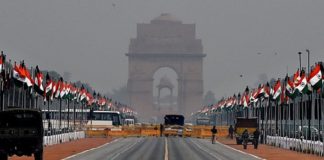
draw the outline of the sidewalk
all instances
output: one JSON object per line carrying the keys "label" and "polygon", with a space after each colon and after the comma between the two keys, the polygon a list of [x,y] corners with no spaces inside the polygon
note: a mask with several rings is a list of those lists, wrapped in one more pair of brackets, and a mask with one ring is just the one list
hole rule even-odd
{"label": "sidewalk", "polygon": [[227,145],[233,148],[249,153],[268,160],[324,160],[324,157],[317,156],[309,154],[301,153],[285,149],[273,147],[273,146],[264,145],[262,144],[258,146],[258,149],[254,149],[254,146],[249,143],[248,147],[245,151],[243,148],[243,145],[237,145],[235,140],[232,140],[228,138],[219,138],[218,140],[219,142]]}
{"label": "sidewalk", "polygon": [[[113,140],[110,136],[109,138],[88,138],[82,139],[75,141],[64,143],[46,147],[44,149],[44,160],[59,160],[83,151],[100,146]],[[22,157],[18,157],[14,156],[14,157],[9,158],[9,160],[34,160],[34,157],[25,157],[27,156]]]}

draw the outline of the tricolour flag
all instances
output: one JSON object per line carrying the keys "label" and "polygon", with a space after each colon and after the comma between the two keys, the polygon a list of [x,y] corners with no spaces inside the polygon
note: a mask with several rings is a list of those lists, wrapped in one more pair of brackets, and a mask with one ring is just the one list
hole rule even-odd
{"label": "tricolour flag", "polygon": [[25,87],[26,85],[29,89],[29,87],[33,87],[34,83],[35,83],[31,76],[30,72],[25,68],[27,67],[24,68],[26,77],[25,80]]}
{"label": "tricolour flag", "polygon": [[26,77],[26,75],[24,67],[24,63],[22,63],[18,66],[17,67],[16,63],[15,61],[13,72],[12,71],[13,75],[12,76],[16,85],[20,87],[22,87],[24,85]]}
{"label": "tricolour flag", "polygon": [[280,99],[280,95],[282,91],[280,79],[279,78],[273,88],[273,98],[274,100],[278,100],[279,97]]}
{"label": "tricolour flag", "polygon": [[294,85],[295,86],[297,86],[299,82],[301,77],[300,78],[300,73],[299,68],[295,73],[293,77]]}
{"label": "tricolour flag", "polygon": [[0,59],[0,72],[4,69],[5,59],[5,54],[4,56],[3,52],[1,52]]}
{"label": "tricolour flag", "polygon": [[294,84],[287,75],[286,78],[286,92],[285,92],[287,96],[291,98],[292,99],[294,99],[297,95],[298,93],[294,86]]}
{"label": "tricolour flag", "polygon": [[314,89],[315,90],[316,90],[322,87],[322,73],[320,64],[317,64],[313,70],[311,72],[309,76],[309,82],[312,86]]}
{"label": "tricolour flag", "polygon": [[308,82],[305,74],[304,71],[302,71],[300,79],[297,83],[296,87],[300,93],[305,94],[311,93],[311,88],[309,87],[311,87]]}
{"label": "tricolour flag", "polygon": [[250,105],[250,101],[249,96],[248,94],[244,94],[243,97],[243,108],[248,107]]}
{"label": "tricolour flag", "polygon": [[46,75],[46,85],[44,95],[44,101],[46,101],[50,99],[52,94],[53,84],[53,82],[50,77],[48,73]]}
{"label": "tricolour flag", "polygon": [[43,75],[40,71],[38,66],[36,66],[35,73],[35,83],[34,88],[36,92],[40,95],[43,95],[44,94],[43,79]]}

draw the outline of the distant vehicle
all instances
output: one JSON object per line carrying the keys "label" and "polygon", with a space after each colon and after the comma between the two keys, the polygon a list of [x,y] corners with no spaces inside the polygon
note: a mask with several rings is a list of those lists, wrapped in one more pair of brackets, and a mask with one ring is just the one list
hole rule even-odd
{"label": "distant vehicle", "polygon": [[164,123],[164,129],[163,134],[166,136],[182,136],[184,127],[184,116],[182,115],[166,115],[164,118],[165,122]]}
{"label": "distant vehicle", "polygon": [[120,112],[116,111],[94,111],[91,113],[92,112],[88,112],[88,120],[86,126],[87,129],[98,130],[110,129],[114,127],[118,127],[122,125],[121,117]]}
{"label": "distant vehicle", "polygon": [[22,155],[30,156],[34,155],[35,160],[43,160],[43,132],[42,115],[40,110],[24,109],[20,109],[9,109],[5,111],[0,112],[0,160],[7,160],[9,156],[17,155],[18,156],[24,156]]}
{"label": "distant vehicle", "polygon": [[211,122],[209,117],[197,117],[196,122],[197,125],[211,125],[210,122]]}
{"label": "distant vehicle", "polygon": [[183,126],[184,124],[184,116],[182,115],[166,115],[164,118],[165,122],[163,123],[166,125],[178,125]]}
{"label": "distant vehicle", "polygon": [[133,119],[124,119],[124,125],[130,126],[134,126],[135,120]]}
{"label": "distant vehicle", "polygon": [[245,129],[247,129],[249,134],[248,142],[253,142],[253,133],[257,128],[258,127],[257,118],[248,118],[248,119],[244,117],[237,117],[236,119],[236,123],[234,127],[234,130],[236,139],[236,143],[238,144],[242,144],[243,140],[242,137],[242,133],[243,133]]}

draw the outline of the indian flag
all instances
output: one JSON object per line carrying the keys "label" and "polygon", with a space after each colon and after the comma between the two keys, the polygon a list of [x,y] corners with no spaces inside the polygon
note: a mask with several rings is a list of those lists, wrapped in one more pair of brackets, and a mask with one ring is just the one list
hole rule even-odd
{"label": "indian flag", "polygon": [[299,81],[297,83],[296,88],[299,92],[304,94],[312,92],[311,91],[310,85],[308,85],[308,83],[307,79],[304,72],[303,74],[302,72],[302,74]]}
{"label": "indian flag", "polygon": [[280,95],[282,91],[280,80],[278,79],[273,89],[273,99],[278,100],[279,97],[280,99]]}
{"label": "indian flag", "polygon": [[288,76],[285,78],[287,79],[286,88],[286,95],[292,99],[294,99],[296,97],[297,93],[296,91],[297,91],[294,87],[294,83],[292,82]]}
{"label": "indian flag", "polygon": [[4,67],[5,57],[3,53],[2,54],[1,52],[0,59],[0,70],[1,72],[4,68],[3,65]]}
{"label": "indian flag", "polygon": [[35,83],[34,88],[36,92],[40,95],[43,95],[44,94],[43,79],[43,75],[40,71],[38,66],[36,66],[35,75]]}
{"label": "indian flag", "polygon": [[13,77],[14,81],[19,87],[23,86],[24,82],[25,82],[26,76],[24,72],[24,69],[20,66],[22,65],[18,66],[16,64],[15,62],[13,72]]}
{"label": "indian flag", "polygon": [[50,77],[48,73],[47,72],[46,79],[46,85],[44,95],[44,101],[49,100],[49,99],[51,96],[53,88],[53,82]]}
{"label": "indian flag", "polygon": [[33,86],[35,83],[31,76],[30,72],[25,68],[24,67],[26,78],[25,79],[25,83],[27,87],[33,87]]}
{"label": "indian flag", "polygon": [[322,76],[321,67],[318,63],[315,68],[312,71],[309,76],[309,82],[314,89],[316,90],[322,87]]}
{"label": "indian flag", "polygon": [[243,95],[243,108],[248,107],[250,103],[249,95],[248,94],[244,94],[246,95]]}
{"label": "indian flag", "polygon": [[301,80],[299,68],[295,73],[293,77],[294,86],[296,86],[294,87],[298,86],[300,80]]}

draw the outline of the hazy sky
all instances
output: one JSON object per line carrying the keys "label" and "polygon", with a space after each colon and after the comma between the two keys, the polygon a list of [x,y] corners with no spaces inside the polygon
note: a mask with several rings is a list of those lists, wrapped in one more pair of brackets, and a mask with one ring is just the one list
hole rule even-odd
{"label": "hazy sky", "polygon": [[[324,60],[324,0],[319,0],[0,0],[0,50],[4,50],[8,57],[17,61],[24,60],[28,66],[40,65],[40,69],[48,69],[55,70],[62,74],[67,71],[72,73],[72,80],[81,80],[89,83],[96,89],[102,92],[125,85],[128,77],[128,60],[125,55],[128,51],[128,47],[130,38],[136,37],[136,23],[146,23],[163,13],[171,13],[185,23],[196,23],[197,37],[201,39],[207,56],[204,61],[204,77],[205,91],[210,90],[216,93],[217,98],[244,90],[246,85],[254,85],[258,80],[259,74],[266,73],[268,78],[284,77],[287,71],[287,66],[290,74],[295,71],[298,65],[297,51],[311,50],[311,62]],[[305,54],[303,60],[303,65],[307,64]]]}

